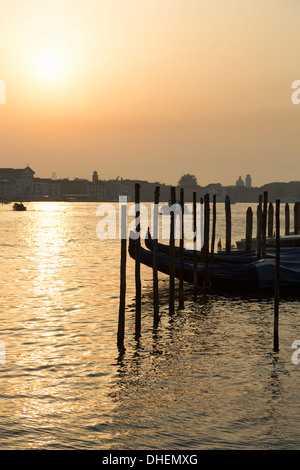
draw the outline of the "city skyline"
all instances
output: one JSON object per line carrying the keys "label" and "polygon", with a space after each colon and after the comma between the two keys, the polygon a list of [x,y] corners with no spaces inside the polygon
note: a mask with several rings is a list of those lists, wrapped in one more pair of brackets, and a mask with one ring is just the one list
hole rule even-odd
{"label": "city skyline", "polygon": [[168,201],[173,188],[184,188],[185,200],[193,200],[194,196],[202,198],[206,195],[212,198],[216,198],[216,202],[224,202],[227,195],[233,203],[240,202],[257,202],[263,193],[268,195],[270,201],[280,198],[283,203],[300,201],[300,181],[294,181],[286,183],[278,182],[272,182],[259,187],[252,185],[251,175],[247,174],[244,181],[240,175],[234,185],[225,186],[220,183],[213,183],[203,186],[199,185],[195,176],[190,174],[183,175],[175,186],[166,184],[161,181],[152,182],[145,180],[137,180],[118,178],[107,180],[99,178],[98,172],[95,170],[90,178],[86,179],[78,178],[73,179],[67,178],[59,179],[54,173],[51,178],[36,177],[33,169],[28,166],[24,169],[0,168],[0,202],[8,203],[14,200],[37,201],[76,201],[95,202],[105,201],[118,202],[124,195],[131,201],[135,199],[135,193],[136,183],[138,183],[141,191],[141,200],[146,201],[153,201],[154,194],[159,186],[162,200]]}
{"label": "city skyline", "polygon": [[[215,184],[219,184],[225,187],[230,186],[236,186],[255,187],[259,188],[269,184],[300,182],[300,178],[296,180],[296,178],[284,181],[285,180],[278,180],[274,181],[268,180],[261,184],[256,184],[251,174],[249,173],[237,176],[238,173],[232,176],[232,180],[229,184],[225,184],[221,181],[214,180],[203,183],[199,182],[197,175],[192,175],[189,173],[185,173],[179,176],[177,181],[170,183],[158,178],[154,180],[143,178],[125,177],[121,175],[114,175],[110,177],[106,177],[97,170],[95,168],[90,174],[84,173],[88,176],[67,174],[61,175],[57,174],[55,170],[50,174],[44,176],[38,171],[34,171],[34,179],[70,180],[81,180],[94,181],[94,175],[96,175],[97,179],[104,181],[127,180],[148,182],[151,183],[158,183],[170,186],[181,186],[179,182],[182,176],[189,175],[195,177],[197,181],[197,186],[204,187]],[[32,169],[31,165],[28,163],[21,168],[6,167],[0,168],[0,184],[2,179],[1,172],[3,170],[22,171],[28,168]]]}
{"label": "city skyline", "polygon": [[[98,169],[93,169],[89,175],[86,171],[85,175],[64,173],[64,175],[60,175],[55,171],[53,171],[49,174],[44,175],[38,171],[35,171],[35,178],[46,179],[57,179],[61,180],[65,179],[74,180],[79,179],[93,181],[93,174],[96,173],[99,180],[107,181],[112,180],[122,180],[143,181],[151,183],[157,182],[161,184],[172,186],[180,186],[179,181],[181,177],[189,173],[184,173],[179,176],[177,181],[170,183],[160,178],[153,179],[136,177],[136,178],[115,174],[109,177],[103,175]],[[261,184],[257,184],[251,173],[247,173],[241,176],[239,173],[235,173],[232,177],[231,181],[227,184],[217,180],[212,181],[200,182],[198,175],[191,175],[196,177],[198,186],[206,187],[206,186],[214,184],[220,184],[225,187],[228,186],[239,186],[238,181],[241,177],[243,183],[242,185],[246,187],[263,187],[264,185],[278,183],[285,183],[300,182],[300,177],[283,181],[283,179],[274,181],[267,179]],[[23,170],[27,167],[33,167],[28,163],[19,169]],[[12,167],[7,167],[7,169],[16,169]],[[247,182],[247,176],[248,178],[248,185]]]}

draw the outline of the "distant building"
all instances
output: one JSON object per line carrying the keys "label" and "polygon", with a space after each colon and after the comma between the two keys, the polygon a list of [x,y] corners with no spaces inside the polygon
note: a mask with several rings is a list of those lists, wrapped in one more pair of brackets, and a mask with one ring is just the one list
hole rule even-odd
{"label": "distant building", "polygon": [[247,188],[251,188],[252,186],[252,184],[251,175],[249,174],[246,175],[245,184]]}
{"label": "distant building", "polygon": [[244,186],[244,182],[242,178],[241,177],[240,175],[239,178],[236,182],[236,186],[241,187],[243,187]]}
{"label": "distant building", "polygon": [[94,170],[92,179],[93,183],[97,183],[98,181],[99,180],[97,171],[95,171]]}
{"label": "distant building", "polygon": [[34,176],[35,172],[28,166],[24,169],[0,168],[0,192],[2,197],[8,197],[12,198],[27,199],[31,198],[34,194],[35,190],[34,185]]}
{"label": "distant building", "polygon": [[223,202],[227,193],[226,188],[224,187],[219,183],[211,183],[204,188],[204,193],[208,193],[210,197],[211,201],[212,200],[214,195],[216,195],[216,201],[219,202]]}
{"label": "distant building", "polygon": [[61,196],[63,200],[75,200],[77,201],[90,200],[90,186],[92,183],[86,179],[76,178],[74,180],[70,180],[65,178],[60,181],[61,185]]}
{"label": "distant building", "polygon": [[35,195],[37,199],[47,196],[49,196],[50,192],[50,185],[51,181],[50,179],[42,178],[36,178],[34,179]]}

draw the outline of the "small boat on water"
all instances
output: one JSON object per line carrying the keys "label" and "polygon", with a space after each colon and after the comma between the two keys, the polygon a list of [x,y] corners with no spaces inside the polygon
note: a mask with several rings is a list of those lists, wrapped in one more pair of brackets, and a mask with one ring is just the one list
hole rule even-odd
{"label": "small boat on water", "polygon": [[13,208],[14,211],[26,211],[27,208],[22,204],[24,203],[14,203]]}
{"label": "small boat on water", "polygon": [[[209,263],[208,269],[209,273],[209,287],[212,291],[219,290],[230,292],[241,292],[274,291],[275,285],[275,277],[276,255],[275,250],[270,250],[266,258],[257,260],[255,253],[251,253],[226,255],[215,255],[213,264]],[[281,248],[280,252],[280,289],[287,292],[300,293],[300,247],[292,248]],[[158,271],[163,273],[169,276],[169,249],[168,245],[159,244],[159,249],[157,259]],[[183,277],[184,281],[192,284],[194,281],[194,264],[191,252],[185,251]],[[145,248],[141,247],[140,256],[141,263],[149,267],[153,267],[153,251]],[[206,266],[198,257],[197,266],[197,284],[203,287],[205,280]],[[175,250],[175,277],[180,279],[180,258],[177,250]],[[134,260],[136,253],[135,247],[136,241],[130,236],[129,243],[129,254]],[[151,242],[147,241],[149,247]]]}

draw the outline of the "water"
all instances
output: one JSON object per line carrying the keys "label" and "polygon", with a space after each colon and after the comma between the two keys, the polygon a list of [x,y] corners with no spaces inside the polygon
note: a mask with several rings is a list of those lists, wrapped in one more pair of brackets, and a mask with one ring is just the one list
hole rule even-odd
{"label": "water", "polygon": [[[273,298],[246,298],[227,296],[200,296],[197,305],[186,299],[185,309],[170,318],[168,314],[168,284],[166,276],[160,275],[161,322],[157,330],[153,330],[152,287],[152,271],[142,266],[143,305],[142,316],[142,334],[138,342],[134,336],[134,261],[128,257],[125,355],[119,355],[116,345],[118,311],[120,240],[98,240],[96,229],[99,219],[96,215],[97,203],[70,203],[30,202],[26,213],[13,212],[11,205],[0,206],[1,237],[0,242],[1,275],[0,310],[0,339],[5,345],[5,363],[0,365],[0,449],[116,449],[121,450],[160,449],[298,449],[300,436],[299,413],[300,398],[298,391],[300,366],[292,363],[292,342],[300,338],[299,299],[281,299],[279,328],[280,352],[273,353]],[[244,237],[246,204],[232,205],[233,240]],[[218,204],[217,239],[224,236],[224,204]]]}

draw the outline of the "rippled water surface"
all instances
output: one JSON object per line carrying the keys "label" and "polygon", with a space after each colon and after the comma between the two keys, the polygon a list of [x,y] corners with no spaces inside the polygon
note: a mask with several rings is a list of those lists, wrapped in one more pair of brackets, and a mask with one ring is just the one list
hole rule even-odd
{"label": "rippled water surface", "polygon": [[[118,312],[120,240],[100,240],[96,235],[98,203],[69,203],[27,202],[28,212],[14,212],[11,205],[0,205],[0,250],[1,272],[0,313],[0,340],[5,347],[5,363],[0,364],[0,448],[6,449],[299,449],[300,434],[299,413],[299,366],[292,363],[292,342],[300,338],[299,298],[281,299],[279,328],[280,338],[280,352],[273,353],[273,298],[264,297],[247,299],[239,296],[200,295],[196,305],[187,294],[184,311],[177,311],[171,319],[168,313],[168,284],[166,276],[160,275],[161,322],[157,330],[153,330],[152,271],[142,266],[142,334],[138,341],[134,335],[134,261],[127,257],[127,293],[125,353],[121,356],[116,346]],[[232,205],[233,240],[244,236],[246,204]],[[218,204],[217,237],[224,237],[224,204]]]}

